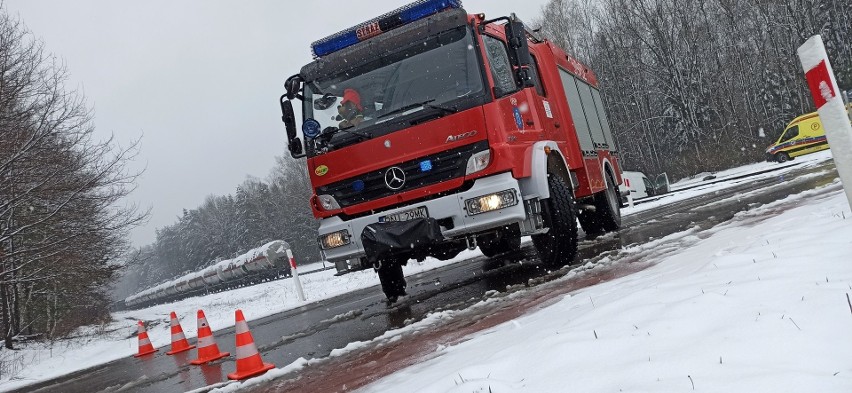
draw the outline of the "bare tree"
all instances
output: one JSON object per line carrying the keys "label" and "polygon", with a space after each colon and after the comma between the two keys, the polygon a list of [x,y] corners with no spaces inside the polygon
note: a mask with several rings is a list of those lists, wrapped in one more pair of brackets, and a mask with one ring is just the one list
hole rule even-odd
{"label": "bare tree", "polygon": [[91,114],[82,95],[66,88],[67,73],[63,64],[44,50],[44,46],[16,19],[10,17],[0,8],[0,309],[5,346],[11,349],[13,336],[23,333],[51,335],[68,332],[79,323],[92,323],[72,318],[83,308],[94,315],[105,315],[105,286],[112,281],[117,265],[112,263],[126,248],[127,232],[147,216],[132,205],[121,205],[122,200],[132,191],[137,174],[126,168],[138,150],[136,142],[123,149],[111,139],[99,141],[94,138]]}
{"label": "bare tree", "polygon": [[589,64],[597,72],[625,166],[655,173],[666,171],[677,177],[762,159],[763,148],[771,142],[760,137],[762,129],[770,137],[777,137],[787,122],[797,115],[813,109],[795,53],[799,44],[812,34],[823,34],[841,86],[852,87],[852,46],[847,44],[852,37],[852,8],[843,0],[604,0],[597,2],[585,0],[553,0],[543,7],[541,19],[535,22],[546,36]]}

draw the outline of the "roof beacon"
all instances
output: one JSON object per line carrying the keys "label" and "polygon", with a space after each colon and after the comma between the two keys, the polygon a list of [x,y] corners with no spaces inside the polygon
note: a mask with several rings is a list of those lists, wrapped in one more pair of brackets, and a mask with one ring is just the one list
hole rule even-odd
{"label": "roof beacon", "polygon": [[335,52],[382,33],[451,8],[462,8],[462,0],[420,0],[348,29],[314,42],[310,45],[315,59]]}

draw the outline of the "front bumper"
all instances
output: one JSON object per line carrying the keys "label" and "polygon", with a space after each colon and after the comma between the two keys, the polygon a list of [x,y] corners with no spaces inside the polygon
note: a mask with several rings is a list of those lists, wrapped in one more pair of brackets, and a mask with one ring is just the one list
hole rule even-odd
{"label": "front bumper", "polygon": [[464,202],[469,199],[506,190],[515,190],[518,200],[522,199],[518,182],[509,172],[477,179],[469,190],[435,199],[403,206],[390,210],[345,221],[336,216],[321,220],[318,232],[320,236],[346,229],[350,235],[350,244],[322,251],[325,259],[332,262],[366,256],[360,237],[366,226],[379,222],[379,217],[426,206],[429,217],[445,223],[447,218],[452,220],[452,228],[441,226],[441,233],[445,239],[460,238],[509,224],[523,221],[526,217],[524,204],[520,203],[499,210],[468,216]]}

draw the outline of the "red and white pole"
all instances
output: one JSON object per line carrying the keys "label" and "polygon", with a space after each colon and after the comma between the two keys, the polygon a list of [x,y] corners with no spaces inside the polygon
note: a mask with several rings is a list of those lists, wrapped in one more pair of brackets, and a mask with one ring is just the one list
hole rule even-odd
{"label": "red and white pole", "polygon": [[821,121],[825,131],[839,176],[844,187],[848,202],[852,207],[852,127],[841,96],[840,92],[822,40],[820,35],[814,35],[798,48],[798,54]]}
{"label": "red and white pole", "polygon": [[291,250],[288,248],[286,251],[289,261],[291,269],[291,272],[296,291],[298,296],[301,301],[306,301],[302,286],[299,279],[296,262]]}

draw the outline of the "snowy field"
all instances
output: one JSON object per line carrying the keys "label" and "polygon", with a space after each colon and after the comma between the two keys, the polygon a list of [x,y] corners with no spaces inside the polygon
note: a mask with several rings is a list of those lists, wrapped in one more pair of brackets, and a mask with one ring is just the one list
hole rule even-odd
{"label": "snowy field", "polygon": [[[779,386],[795,391],[851,391],[852,361],[842,362],[852,342],[840,333],[852,330],[852,316],[843,296],[843,289],[852,292],[852,268],[839,262],[852,254],[852,214],[840,193],[817,190],[773,205],[802,206],[762,222],[760,211],[769,212],[773,206],[751,211],[711,231],[713,236],[699,242],[693,233],[674,237],[686,242],[678,254],[667,256],[659,265],[633,276],[585,290],[582,296],[567,297],[554,306],[459,345],[443,349],[439,358],[375,384],[368,391],[488,391],[563,391],[553,387],[586,386],[581,391],[643,390],[679,390],[689,374],[700,391],[721,391],[740,386]],[[214,331],[234,325],[234,310],[241,307],[249,321],[305,305],[297,298],[291,279],[181,300],[175,303],[113,314],[114,323],[79,330],[76,338],[45,344],[31,344],[18,352],[3,351],[0,360],[0,390],[8,390],[135,354],[136,350],[135,320],[147,321],[153,346],[163,348],[170,344],[168,312],[176,311],[188,338],[196,335],[195,311],[203,308]],[[378,284],[374,272],[368,270],[335,277],[333,269],[300,277],[309,303]],[[637,205],[634,212],[732,186],[723,182],[676,193],[663,200]],[[480,255],[479,251],[466,251],[450,262],[431,259],[405,267],[406,276]],[[804,165],[814,165],[832,157],[825,152],[796,159]],[[760,171],[777,164],[763,163],[731,171]],[[276,375],[305,363],[301,360],[269,375]],[[405,390],[393,389],[404,381],[411,381]],[[582,302],[595,297],[596,309]],[[814,384],[825,389],[793,389]],[[789,169],[758,176],[780,176]],[[790,384],[793,376],[807,385]],[[537,359],[548,359],[548,367],[544,367]],[[595,329],[599,338],[586,337]],[[389,332],[380,340],[402,332]],[[718,173],[717,178],[737,175]],[[521,344],[514,348],[505,344],[514,342]]]}
{"label": "snowy field", "polygon": [[814,190],[737,215],[734,220],[706,231],[690,231],[630,250],[638,253],[650,247],[676,246],[654,266],[635,274],[581,290],[539,311],[482,332],[461,344],[436,348],[437,357],[392,375],[361,390],[365,392],[669,392],[852,392],[852,305],[847,302],[852,289],[852,214],[842,191]]}

